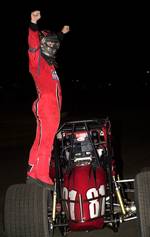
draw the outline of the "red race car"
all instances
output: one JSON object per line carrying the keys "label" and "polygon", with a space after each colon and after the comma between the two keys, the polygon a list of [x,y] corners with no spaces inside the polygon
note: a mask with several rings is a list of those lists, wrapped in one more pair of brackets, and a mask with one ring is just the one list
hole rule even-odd
{"label": "red race car", "polygon": [[117,171],[117,166],[112,144],[111,125],[109,118],[101,119],[74,121],[67,122],[62,125],[57,134],[53,154],[53,158],[50,165],[50,175],[54,182],[54,188],[51,189],[33,184],[18,184],[10,186],[6,192],[4,216],[4,224],[7,237],[50,237],[54,236],[55,229],[58,228],[63,236],[66,236],[69,231],[86,231],[104,228],[108,226],[117,233],[120,223],[132,220],[137,218],[139,222],[141,237],[150,237],[150,215],[147,207],[150,207],[150,200],[149,196],[150,190],[150,169],[147,168],[137,175],[135,179],[131,179],[121,180]]}

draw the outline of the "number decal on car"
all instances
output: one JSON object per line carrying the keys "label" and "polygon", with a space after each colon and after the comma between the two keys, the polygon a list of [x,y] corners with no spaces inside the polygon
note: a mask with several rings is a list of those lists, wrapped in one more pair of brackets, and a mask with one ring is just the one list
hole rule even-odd
{"label": "number decal on car", "polygon": [[[98,190],[95,188],[90,188],[86,193],[87,201],[89,201],[89,211],[90,217],[91,219],[96,218],[99,216],[103,216],[105,212],[105,186],[103,185],[102,184]],[[69,191],[68,190],[65,186],[63,189],[63,197],[66,201],[66,207],[68,212],[70,209],[70,216],[71,220],[75,220],[75,202],[77,195],[77,191],[73,190]],[[69,206],[68,208],[68,204],[69,202]],[[101,195],[101,199],[100,197]]]}

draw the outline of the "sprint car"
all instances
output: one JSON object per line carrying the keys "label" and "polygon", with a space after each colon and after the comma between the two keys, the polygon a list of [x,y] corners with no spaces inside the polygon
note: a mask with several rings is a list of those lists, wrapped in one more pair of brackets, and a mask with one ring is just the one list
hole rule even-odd
{"label": "sprint car", "polygon": [[135,179],[121,179],[116,167],[116,161],[112,143],[111,122],[107,117],[103,119],[97,119],[65,122],[60,128],[56,136],[52,159],[50,166],[50,176],[54,182],[54,188],[43,187],[36,184],[16,184],[9,187],[6,193],[4,213],[4,226],[7,237],[53,237],[57,227],[62,236],[66,236],[69,232],[76,231],[88,231],[110,227],[115,232],[117,232],[121,223],[136,219],[140,225],[139,236],[146,237],[150,237],[150,214],[149,216],[150,199],[149,195],[150,189],[150,169],[148,168],[137,174]]}

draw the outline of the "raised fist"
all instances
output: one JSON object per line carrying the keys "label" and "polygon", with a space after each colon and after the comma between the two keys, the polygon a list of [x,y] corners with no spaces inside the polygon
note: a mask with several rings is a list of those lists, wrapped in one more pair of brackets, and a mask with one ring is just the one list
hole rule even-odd
{"label": "raised fist", "polygon": [[41,17],[40,11],[38,10],[31,12],[31,22],[36,24],[37,22]]}
{"label": "raised fist", "polygon": [[70,31],[70,27],[67,25],[63,26],[63,27],[61,31],[63,34],[68,33]]}

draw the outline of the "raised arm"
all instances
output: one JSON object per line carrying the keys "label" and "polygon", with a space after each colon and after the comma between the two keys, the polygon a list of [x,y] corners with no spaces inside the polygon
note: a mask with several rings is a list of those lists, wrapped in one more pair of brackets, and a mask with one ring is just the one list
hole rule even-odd
{"label": "raised arm", "polygon": [[60,41],[63,40],[64,34],[67,34],[70,30],[70,26],[66,25],[64,25],[60,32],[57,33],[58,37]]}
{"label": "raised arm", "polygon": [[36,11],[31,12],[31,19],[29,27],[28,42],[29,47],[28,52],[29,56],[30,66],[35,67],[38,65],[40,50],[40,41],[38,27],[37,23],[38,21],[41,17],[40,11],[36,10]]}

